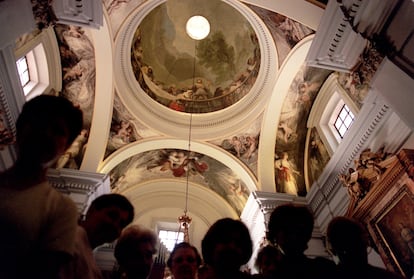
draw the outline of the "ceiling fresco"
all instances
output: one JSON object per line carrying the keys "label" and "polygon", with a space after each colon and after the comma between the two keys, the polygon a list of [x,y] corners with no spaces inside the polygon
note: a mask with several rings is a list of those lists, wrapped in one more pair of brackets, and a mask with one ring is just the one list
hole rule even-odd
{"label": "ceiling fresco", "polygon": [[240,214],[245,204],[250,193],[249,189],[240,179],[235,172],[216,160],[205,155],[185,150],[169,149],[160,149],[141,153],[121,162],[115,169],[110,172],[111,182],[111,186],[115,192],[120,192],[146,181],[168,179],[172,178],[185,181],[188,178],[190,182],[202,185],[212,190],[222,197]]}
{"label": "ceiling fresco", "polygon": [[[161,4],[148,13],[139,25],[132,40],[131,53],[131,62],[134,74],[142,89],[153,99],[163,105],[175,110],[194,113],[205,113],[220,110],[232,105],[248,94],[256,79],[260,66],[260,49],[257,38],[250,24],[239,12],[229,5],[221,1],[203,1],[197,0],[188,5],[187,1],[168,1]],[[190,38],[185,29],[186,24],[185,20],[195,14],[204,16],[210,20],[210,34],[204,39],[199,41]]]}
{"label": "ceiling fresco", "polygon": [[[205,41],[196,42],[188,38],[183,29],[177,25],[181,13],[193,13],[189,7],[178,1],[168,1],[151,10],[139,25],[131,41],[131,70],[144,92],[137,92],[136,98],[141,98],[139,94],[146,94],[159,104],[179,113],[215,113],[226,110],[227,106],[235,106],[249,91],[254,84],[257,73],[260,69],[260,54],[258,42],[251,26],[235,9],[220,1],[198,1],[191,8],[197,7],[200,12],[206,10],[204,5],[213,5],[218,13],[206,13],[207,17],[212,17],[212,31]],[[278,126],[274,128],[276,135],[274,146],[274,171],[275,191],[304,197],[330,158],[314,130],[308,138],[307,118],[319,90],[330,71],[302,66],[293,81],[285,98]],[[155,149],[144,153],[134,154],[111,170],[112,187],[116,191],[131,187],[149,179],[184,179],[178,173],[191,171],[191,181],[213,190],[225,199],[237,212],[241,211],[249,193],[257,185],[245,185],[233,171],[217,159],[200,153],[194,156],[188,154],[184,164],[176,169],[165,163],[176,154],[181,154],[183,149]],[[80,106],[85,113],[85,130],[73,147],[70,160],[62,160],[62,166],[78,168],[82,161],[83,152],[88,145],[87,138],[93,113],[95,82],[95,66],[93,41],[88,31],[78,27],[57,25],[55,29],[57,35],[62,58],[63,95]],[[133,144],[157,138],[168,137],[142,122],[129,111],[115,90],[111,125],[104,160],[110,159],[112,154]],[[240,163],[257,179],[262,114],[257,114],[247,123],[232,134],[210,140],[205,144],[211,144]],[[283,64],[291,51],[300,41],[314,33],[311,29],[285,16],[255,6],[247,5],[266,24],[276,47],[279,65]],[[111,1],[107,6],[111,25],[115,35],[121,30],[122,22],[139,4],[131,1]],[[371,72],[370,68],[358,76],[340,75],[340,81],[354,100],[361,103],[364,97],[362,92]],[[194,162],[205,162],[208,167],[199,169]],[[370,55],[371,59],[380,61],[376,55]],[[305,150],[312,150],[306,155]]]}
{"label": "ceiling fresco", "polygon": [[304,157],[307,135],[307,120],[313,103],[323,83],[332,71],[303,66],[297,74],[289,88],[289,92],[283,104],[278,127],[275,149],[275,176],[277,191],[289,193],[295,195],[305,196],[310,186],[305,184],[304,168],[305,166]]}
{"label": "ceiling fresco", "polygon": [[94,49],[93,40],[87,30],[81,27],[70,26],[61,24],[55,25],[55,32],[57,37],[61,55],[62,73],[62,94],[82,109],[84,116],[84,128],[89,130],[92,120],[94,100],[95,100],[95,81],[96,74]]}

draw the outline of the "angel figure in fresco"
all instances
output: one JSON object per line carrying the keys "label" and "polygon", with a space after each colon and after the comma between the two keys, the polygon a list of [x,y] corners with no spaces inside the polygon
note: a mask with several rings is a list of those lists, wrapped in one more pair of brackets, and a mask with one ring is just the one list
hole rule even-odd
{"label": "angel figure in fresco", "polygon": [[298,188],[296,180],[295,175],[301,175],[299,171],[296,170],[292,163],[288,160],[289,157],[287,152],[283,152],[281,158],[277,159],[274,163],[274,165],[276,172],[277,181],[280,186],[280,191],[289,194],[298,196]]}
{"label": "angel figure in fresco", "polygon": [[121,120],[120,122],[112,125],[111,129],[111,133],[109,138],[109,142],[113,149],[118,149],[134,140],[133,135],[133,128],[130,122],[125,120]]}
{"label": "angel figure in fresco", "polygon": [[295,135],[295,133],[292,128],[289,127],[287,122],[285,121],[281,121],[278,126],[278,130],[279,128],[281,130],[283,134],[283,138],[286,143],[288,143]]}
{"label": "angel figure in fresco", "polygon": [[187,165],[187,155],[183,152],[171,151],[168,156],[168,159],[163,162],[161,167],[160,170],[162,171],[171,170],[174,176],[179,177],[183,176],[186,172],[185,166]]}
{"label": "angel figure in fresco", "polygon": [[[191,152],[188,156],[185,152],[181,151],[171,151],[166,158],[160,161],[159,166],[161,166],[160,171],[165,171],[170,170],[175,177],[181,177],[185,176],[188,172],[189,175],[199,175],[203,177],[203,173],[208,169],[207,163],[200,161],[198,156]],[[152,169],[153,167],[148,166],[147,169]]]}
{"label": "angel figure in fresco", "polygon": [[239,138],[241,137],[233,136],[231,143],[233,147],[236,152],[237,157],[239,157],[239,159],[245,150],[245,148],[241,139]]}
{"label": "angel figure in fresco", "polygon": [[109,15],[114,11],[112,10],[114,10],[120,7],[122,2],[123,3],[125,4],[131,1],[129,0],[110,0],[108,4],[107,5],[107,11]]}
{"label": "angel figure in fresco", "polygon": [[246,151],[242,156],[248,160],[252,157],[253,153],[256,151],[257,147],[257,141],[255,137],[253,136],[247,136],[246,139],[246,146],[247,150]]}

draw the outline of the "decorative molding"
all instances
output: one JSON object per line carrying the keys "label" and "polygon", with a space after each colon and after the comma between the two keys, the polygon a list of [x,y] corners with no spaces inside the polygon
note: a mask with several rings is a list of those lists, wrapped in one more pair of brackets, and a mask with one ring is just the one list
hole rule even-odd
{"label": "decorative molding", "polygon": [[372,88],[374,88],[378,94],[380,94],[405,123],[412,129],[414,129],[414,122],[412,102],[408,101],[407,96],[411,96],[414,85],[414,79],[407,74],[389,59],[385,57],[372,81]]}
{"label": "decorative molding", "polygon": [[78,208],[78,210],[81,215],[85,214],[87,209],[92,201],[97,197],[103,194],[110,193],[110,180],[108,175],[99,173],[82,172],[82,171],[70,169],[50,169],[48,172],[48,180],[51,185],[74,200]]}
{"label": "decorative molding", "polygon": [[0,3],[0,26],[3,28],[0,28],[0,49],[6,47],[10,44],[14,44],[15,40],[20,36],[26,33],[30,33],[32,31],[36,28],[34,19],[33,14],[31,1],[23,0],[6,0],[1,2]]}
{"label": "decorative molding", "polygon": [[[324,68],[342,72],[353,72],[363,60],[362,56],[370,41],[376,47],[383,48],[382,51],[391,52],[391,49],[387,48],[387,43],[389,39],[384,36],[383,29],[389,28],[385,24],[389,18],[394,16],[394,10],[399,7],[398,2],[402,2],[401,0],[377,1],[352,0],[334,1],[329,1],[318,28],[313,43],[306,60],[309,66]],[[403,24],[401,28],[406,28]]]}
{"label": "decorative molding", "polygon": [[[271,214],[277,206],[288,203],[298,204],[307,206],[307,202],[305,198],[281,193],[274,193],[268,192],[256,191],[251,193],[240,218],[246,225],[249,229],[251,233],[253,245],[253,254],[248,264],[250,269],[255,270],[254,262],[258,251],[265,240],[267,229],[267,225]],[[320,256],[327,257],[328,255],[324,247],[323,238],[318,226],[315,224],[312,238],[309,243],[309,248],[304,253],[310,256]]]}
{"label": "decorative molding", "polygon": [[83,26],[93,28],[99,29],[103,24],[103,6],[102,1],[78,0],[53,0],[53,9],[55,14],[57,18],[57,22],[60,23],[71,25]]}
{"label": "decorative molding", "polygon": [[[1,125],[5,131],[15,137],[16,132],[15,129],[15,124],[21,109],[25,101],[24,94],[17,71],[16,62],[14,56],[14,52],[13,45],[12,44],[0,49],[0,111]],[[4,170],[12,165],[16,158],[16,152],[13,145],[11,145],[14,142],[10,142],[10,145],[4,146],[2,150],[0,150],[1,159],[0,164],[0,170]]]}
{"label": "decorative molding", "polygon": [[[383,131],[391,128],[388,126],[394,125],[395,121],[393,118],[394,113],[381,97],[373,90],[371,90],[365,100],[364,106],[362,107],[353,124],[336,151],[331,158],[326,167],[324,172],[312,186],[307,198],[310,207],[318,217],[328,206],[331,215],[335,215],[343,211],[343,204],[338,202],[337,195],[342,196],[341,200],[345,199],[349,200],[342,190],[343,186],[339,179],[338,173],[346,173],[362,150],[369,148],[376,150],[382,146],[393,145],[393,150],[387,149],[386,152],[393,153],[397,151],[396,147],[401,146],[402,142],[396,143],[387,142],[386,137],[381,137],[382,141],[378,139],[378,135]],[[398,130],[402,133],[407,134],[407,130],[403,124]],[[394,133],[398,134],[400,132],[396,131]],[[323,227],[323,223],[319,224]],[[319,220],[324,223],[324,220]],[[394,129],[398,127],[393,126]]]}
{"label": "decorative molding", "polygon": [[[356,66],[359,61],[359,58],[366,46],[367,41],[359,34],[355,33],[342,12],[340,4],[336,1],[329,1],[321,20],[311,47],[306,60],[309,66],[317,67],[339,71],[347,72],[352,70]],[[359,5],[352,5],[354,9],[352,14],[354,15],[359,11]]]}

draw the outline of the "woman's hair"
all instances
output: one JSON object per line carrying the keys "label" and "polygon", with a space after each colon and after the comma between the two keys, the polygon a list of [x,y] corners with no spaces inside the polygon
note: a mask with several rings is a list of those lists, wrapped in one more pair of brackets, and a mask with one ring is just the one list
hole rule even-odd
{"label": "woman's hair", "polygon": [[202,261],[200,254],[195,246],[192,245],[186,242],[183,242],[176,244],[172,251],[171,252],[169,257],[167,261],[167,265],[170,269],[172,265],[172,261],[176,252],[180,249],[184,249],[188,248],[193,250],[196,256],[196,262],[197,266],[200,266]]}
{"label": "woman's hair", "polygon": [[252,254],[252,242],[251,237],[249,231],[247,227],[242,221],[229,218],[223,218],[215,222],[209,229],[205,235],[202,241],[202,253],[205,264],[213,264],[213,256],[214,250],[217,244],[224,243],[228,243],[232,241],[237,241],[236,245],[241,249],[242,253],[242,257],[240,265],[242,265],[248,262]]}
{"label": "woman's hair", "polygon": [[137,248],[137,244],[144,243],[150,243],[154,247],[153,254],[157,253],[156,252],[157,242],[157,237],[155,233],[149,229],[146,228],[139,225],[131,225],[123,230],[115,246],[114,255],[119,264],[119,265],[123,265],[127,259],[132,257],[138,253]]}
{"label": "woman's hair", "polygon": [[280,253],[278,249],[275,247],[271,245],[266,245],[260,249],[257,255],[257,257],[255,261],[255,266],[259,272],[260,274],[262,271],[263,261],[266,257],[273,260],[274,261],[276,261],[279,256],[280,258]]}

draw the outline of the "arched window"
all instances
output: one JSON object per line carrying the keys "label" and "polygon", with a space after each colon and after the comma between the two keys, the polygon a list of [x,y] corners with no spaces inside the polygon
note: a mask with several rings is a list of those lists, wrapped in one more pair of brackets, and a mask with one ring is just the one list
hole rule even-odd
{"label": "arched window", "polygon": [[55,34],[52,27],[45,29],[40,33],[36,35],[32,38],[20,43],[15,51],[16,63],[19,73],[20,79],[26,100],[28,100],[43,93],[51,90],[60,91],[62,83],[60,56]]}
{"label": "arched window", "polygon": [[352,124],[358,112],[358,108],[338,82],[336,73],[332,73],[327,79],[321,89],[317,97],[310,113],[307,126],[310,128],[315,127],[317,130],[319,135],[330,155],[332,155],[342,140],[346,135],[346,133]]}

